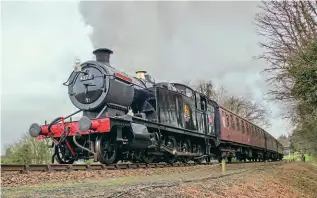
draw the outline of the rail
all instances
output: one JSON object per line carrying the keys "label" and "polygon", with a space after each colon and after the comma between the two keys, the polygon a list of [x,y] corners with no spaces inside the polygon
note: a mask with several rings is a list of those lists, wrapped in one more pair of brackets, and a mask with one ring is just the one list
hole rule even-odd
{"label": "rail", "polygon": [[[40,171],[44,172],[57,171],[72,171],[105,170],[117,170],[130,169],[151,168],[155,168],[178,167],[195,166],[200,165],[217,165],[221,166],[221,163],[214,163],[179,163],[171,164],[165,163],[139,164],[141,163],[127,164],[112,164],[108,165],[102,164],[88,164],[90,165],[84,164],[1,164],[1,172],[11,172],[18,171],[22,173],[33,171]],[[232,164],[271,164],[283,162],[284,161],[273,161],[271,162],[258,162],[234,163],[228,164],[229,166]]]}
{"label": "rail", "polygon": [[[35,171],[70,171],[91,170],[108,170],[129,169],[150,168],[162,168],[167,167],[194,166],[199,164],[190,163],[186,164],[168,164],[158,163],[154,163],[152,164],[112,164],[108,165],[100,164],[89,164],[91,165],[83,164],[20,164],[22,165],[14,164],[2,164],[1,167],[1,172],[18,171],[24,172]],[[209,164],[215,164],[213,163],[206,163]]]}

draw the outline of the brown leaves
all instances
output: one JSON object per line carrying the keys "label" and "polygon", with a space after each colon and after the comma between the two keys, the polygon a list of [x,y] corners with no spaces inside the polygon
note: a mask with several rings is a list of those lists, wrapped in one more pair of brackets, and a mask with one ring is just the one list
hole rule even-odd
{"label": "brown leaves", "polygon": [[[142,198],[149,197],[170,197],[203,198],[207,197],[214,198],[246,198],[250,197],[259,198],[305,198],[316,197],[317,193],[317,166],[305,163],[291,163],[273,167],[269,165],[264,167],[259,167],[253,164],[244,164],[245,167],[238,165],[234,165],[230,166],[234,171],[225,176],[221,176],[220,170],[212,169],[205,166],[177,168],[163,169],[130,170],[118,171],[103,171],[103,173],[89,172],[84,175],[80,172],[63,173],[63,180],[58,180],[61,185],[59,188],[49,188],[29,187],[22,191],[23,195],[32,193],[33,197],[39,194],[45,196],[53,194],[58,197],[138,197]],[[113,177],[120,177],[124,174],[128,174],[134,176],[160,174],[162,178],[152,177],[144,177],[135,183],[129,183],[110,185],[106,173],[114,173]],[[16,182],[22,179],[26,182],[25,186],[31,184],[34,178],[31,174],[22,177],[13,179]],[[178,181],[174,178],[169,176],[175,172],[187,178],[191,182]],[[47,184],[52,183],[53,179],[49,179],[55,177],[56,173],[49,173],[45,179]],[[73,182],[71,187],[64,187],[61,181]],[[43,177],[43,173],[37,175],[38,183],[44,183],[40,177]],[[16,188],[9,190],[3,188],[4,194],[16,190],[22,188]],[[88,179],[101,182],[88,183]],[[96,175],[96,179],[91,178],[91,174]],[[79,180],[81,181],[81,186],[75,183]],[[2,184],[6,180],[2,178]],[[5,176],[6,179],[10,178]],[[232,173],[240,172],[236,174]]]}
{"label": "brown leaves", "polygon": [[70,181],[80,181],[92,179],[100,179],[121,177],[136,176],[148,176],[156,174],[183,173],[182,172],[197,170],[197,171],[212,167],[212,165],[208,165],[204,166],[180,167],[159,168],[155,169],[134,169],[136,170],[131,169],[127,170],[114,170],[106,171],[108,170],[88,171],[56,172],[31,172],[27,174],[14,173],[6,172],[2,173],[1,178],[1,185],[4,187],[21,186],[30,185],[53,182]]}
{"label": "brown leaves", "polygon": [[[277,168],[259,170],[231,176],[230,177],[220,178],[216,180],[205,181],[204,183],[197,183],[190,185],[184,185],[170,189],[172,191],[185,197],[211,197],[216,198],[245,198],[249,197],[260,198],[274,198],[278,197],[283,198],[293,198],[316,197],[317,193],[316,182],[313,181],[317,179],[317,168],[313,168],[311,165],[305,164],[297,164],[286,164],[281,167],[275,167]],[[188,192],[194,192],[192,193],[186,193]]]}

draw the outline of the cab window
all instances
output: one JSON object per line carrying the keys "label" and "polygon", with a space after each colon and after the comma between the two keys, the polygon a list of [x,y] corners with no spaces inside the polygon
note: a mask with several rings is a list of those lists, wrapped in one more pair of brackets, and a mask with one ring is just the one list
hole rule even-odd
{"label": "cab window", "polygon": [[186,91],[185,95],[188,97],[193,99],[194,96],[193,91],[187,88],[186,87]]}
{"label": "cab window", "polygon": [[201,107],[201,101],[200,94],[198,93],[196,93],[196,107],[198,110],[202,110]]}

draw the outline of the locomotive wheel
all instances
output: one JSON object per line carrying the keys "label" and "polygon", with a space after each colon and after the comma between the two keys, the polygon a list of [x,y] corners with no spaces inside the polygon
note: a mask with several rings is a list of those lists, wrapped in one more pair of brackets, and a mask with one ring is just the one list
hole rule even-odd
{"label": "locomotive wheel", "polygon": [[[197,145],[196,148],[196,153],[203,155],[202,154],[202,150],[200,145]],[[205,158],[197,158],[199,159],[195,159],[194,162],[198,163],[202,163],[204,159]]]}
{"label": "locomotive wheel", "polygon": [[[165,139],[164,143],[165,145],[166,146],[172,149],[176,149],[176,141],[174,137],[172,136],[167,136]],[[175,162],[176,161],[176,157],[171,155],[166,156],[164,157],[165,159],[163,160],[167,163],[171,163],[171,164]]]}
{"label": "locomotive wheel", "polygon": [[69,153],[70,155],[70,151],[67,148],[65,144],[62,143],[56,146],[55,147],[55,158],[57,162],[57,163],[62,164],[73,164],[75,160],[71,158],[70,159]]}
{"label": "locomotive wheel", "polygon": [[96,142],[96,150],[99,162],[103,164],[110,164],[115,163],[119,160],[117,159],[118,153],[118,151],[116,143],[114,137],[106,135],[102,135],[101,138],[100,136]]}
{"label": "locomotive wheel", "polygon": [[[185,141],[181,143],[182,152],[189,152],[190,154],[191,150],[190,141],[188,140]],[[181,160],[182,162],[187,163],[191,160],[191,157],[182,157]]]}
{"label": "locomotive wheel", "polygon": [[146,152],[144,152],[142,156],[141,155],[142,162],[148,164],[153,162],[155,158],[155,156],[151,155]]}

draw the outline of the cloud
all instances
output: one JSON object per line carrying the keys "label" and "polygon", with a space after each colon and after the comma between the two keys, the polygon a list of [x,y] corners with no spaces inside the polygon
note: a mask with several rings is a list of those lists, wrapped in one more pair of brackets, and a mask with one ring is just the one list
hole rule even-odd
{"label": "cloud", "polygon": [[52,121],[56,116],[67,115],[76,110],[68,99],[67,88],[61,84],[68,79],[68,77],[73,68],[75,56],[79,56],[83,59],[92,59],[92,47],[88,35],[90,29],[85,26],[77,10],[77,2],[4,2],[2,5],[2,66],[1,79],[2,83],[1,104],[1,142],[2,150],[4,145],[16,140],[24,133],[28,131],[29,126],[34,122],[44,123],[44,120]]}

